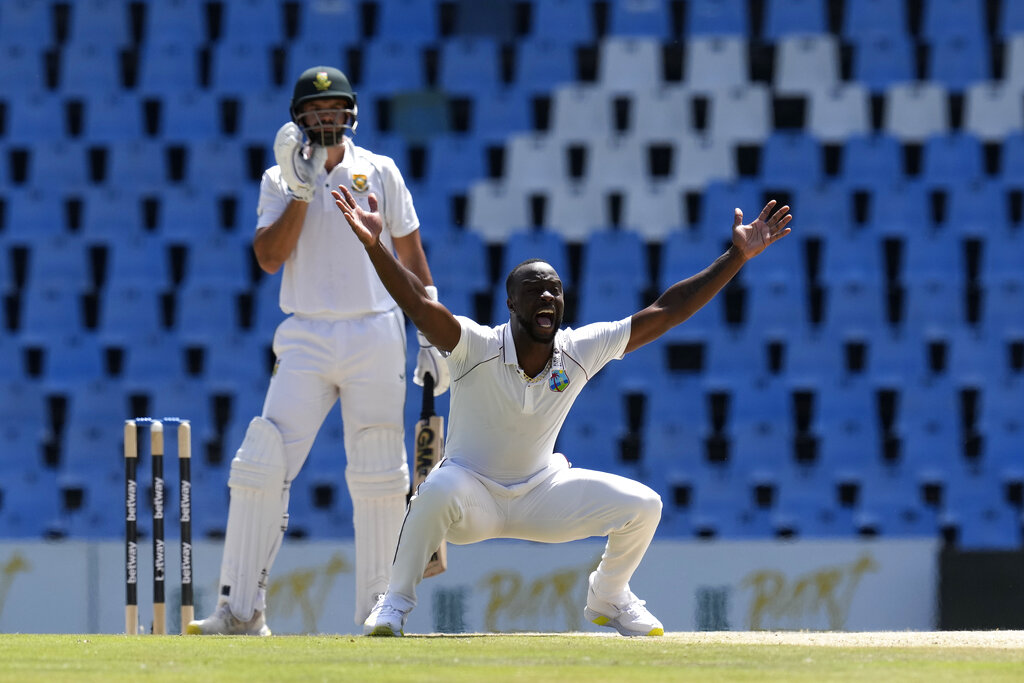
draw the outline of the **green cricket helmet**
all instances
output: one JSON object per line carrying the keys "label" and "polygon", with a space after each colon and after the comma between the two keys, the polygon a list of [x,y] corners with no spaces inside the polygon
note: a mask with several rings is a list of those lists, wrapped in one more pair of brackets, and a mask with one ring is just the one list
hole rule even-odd
{"label": "green cricket helmet", "polygon": [[[343,138],[347,131],[355,132],[357,125],[357,97],[346,75],[337,68],[326,66],[317,66],[308,69],[301,74],[295,85],[290,110],[292,120],[301,127],[312,144],[328,147],[342,144]],[[299,110],[310,101],[329,98],[342,98],[347,100],[347,107],[340,109],[318,109],[303,113]]]}

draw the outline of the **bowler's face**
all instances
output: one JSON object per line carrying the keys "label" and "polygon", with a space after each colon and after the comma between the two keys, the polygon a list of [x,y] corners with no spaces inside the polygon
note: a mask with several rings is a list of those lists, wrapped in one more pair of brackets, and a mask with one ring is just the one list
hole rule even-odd
{"label": "bowler's face", "polygon": [[529,264],[521,269],[513,286],[512,296],[508,300],[509,311],[533,340],[541,343],[550,342],[561,325],[564,311],[564,299],[561,280],[555,270],[548,263],[538,262]]}

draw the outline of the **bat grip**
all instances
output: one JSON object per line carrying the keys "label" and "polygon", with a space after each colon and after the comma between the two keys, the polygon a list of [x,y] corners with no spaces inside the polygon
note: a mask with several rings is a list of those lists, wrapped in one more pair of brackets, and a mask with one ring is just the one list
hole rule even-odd
{"label": "bat grip", "polygon": [[423,381],[423,386],[422,409],[420,419],[427,419],[435,415],[434,400],[434,391],[435,381],[433,375],[429,372],[424,374]]}

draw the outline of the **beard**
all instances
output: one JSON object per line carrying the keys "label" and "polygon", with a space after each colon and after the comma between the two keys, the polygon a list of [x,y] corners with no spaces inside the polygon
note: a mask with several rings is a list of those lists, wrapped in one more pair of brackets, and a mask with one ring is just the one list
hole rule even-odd
{"label": "beard", "polygon": [[535,320],[527,318],[514,310],[513,315],[523,329],[524,329],[531,340],[537,343],[548,343],[552,341],[561,324],[561,317],[556,313],[552,318],[552,325],[550,330],[545,330],[538,327]]}

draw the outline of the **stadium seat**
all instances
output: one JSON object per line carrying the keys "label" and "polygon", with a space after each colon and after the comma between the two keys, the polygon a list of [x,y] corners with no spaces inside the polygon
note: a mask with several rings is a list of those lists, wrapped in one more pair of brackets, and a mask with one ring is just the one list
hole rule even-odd
{"label": "stadium seat", "polygon": [[569,178],[567,153],[563,141],[557,138],[541,134],[524,133],[511,136],[507,141],[504,168],[502,176],[506,185],[524,192],[543,192]]}
{"label": "stadium seat", "polygon": [[87,96],[92,93],[109,93],[118,92],[122,87],[119,62],[119,50],[116,44],[109,43],[86,42],[88,43],[70,43],[62,49],[59,85],[62,94],[74,96]]}
{"label": "stadium seat", "polygon": [[437,41],[439,37],[439,9],[437,0],[382,0],[378,4],[377,31],[376,40],[397,41],[408,45],[421,46]]}
{"label": "stadium seat", "polygon": [[610,97],[604,90],[589,84],[575,84],[559,87],[552,95],[549,132],[551,137],[562,143],[585,143],[592,139],[599,139],[613,133],[612,105]]}
{"label": "stadium seat", "polygon": [[129,2],[125,0],[82,0],[69,6],[71,10],[67,38],[69,45],[82,44],[95,41],[97,36],[102,35],[105,43],[117,47],[126,47],[130,41],[130,23]]}
{"label": "stadium seat", "polygon": [[980,460],[983,471],[1004,478],[1013,475],[1020,475],[1023,468],[1019,456],[1020,439],[1024,436],[1024,423],[1018,409],[1020,402],[1024,397],[1024,385],[1018,383],[990,382],[983,387],[976,425],[977,429],[983,436]]}
{"label": "stadium seat", "polygon": [[688,90],[676,83],[647,90],[638,90],[631,95],[630,121],[627,134],[638,144],[657,142],[664,143],[672,140],[681,131],[693,130],[692,113],[692,99]]}
{"label": "stadium seat", "polygon": [[595,391],[595,387],[589,387],[578,398],[561,431],[556,447],[574,466],[612,472],[621,465],[617,450],[618,438],[624,433],[625,427],[618,395],[609,391]]}
{"label": "stadium seat", "polygon": [[[648,35],[629,37],[608,37],[600,43],[597,83],[605,92],[613,94],[632,93],[649,90],[663,84],[662,53],[661,44]],[[619,7],[621,3],[613,6]]]}
{"label": "stadium seat", "polygon": [[223,233],[219,233],[220,221],[217,215],[216,197],[206,189],[201,187],[180,186],[166,188],[159,198],[156,215],[156,232],[168,242],[185,243],[213,238],[217,236],[226,237]]}
{"label": "stadium seat", "polygon": [[749,81],[749,59],[746,40],[740,36],[702,36],[688,40],[684,66],[683,85],[695,93],[709,93],[720,90],[746,86]]}
{"label": "stadium seat", "polygon": [[893,470],[877,466],[867,468],[859,490],[859,499],[855,511],[855,522],[859,533],[874,533],[884,538],[931,536],[938,531],[936,515],[921,504],[918,482]]}
{"label": "stadium seat", "polygon": [[158,194],[165,186],[167,175],[165,167],[165,151],[163,145],[151,140],[141,139],[125,139],[111,142],[108,147],[107,170],[103,186],[136,192]]}
{"label": "stadium seat", "polygon": [[489,146],[502,146],[509,135],[529,131],[534,128],[532,118],[532,101],[525,92],[515,88],[505,88],[489,96],[476,98],[472,103],[472,113],[467,136],[477,143]]}
{"label": "stadium seat", "polygon": [[[344,0],[340,2],[303,3],[299,5],[298,23],[293,47],[298,47],[305,43],[352,45],[358,42],[360,29],[359,3]],[[317,64],[329,64],[333,62],[313,60]],[[301,68],[294,72],[301,73]]]}
{"label": "stadium seat", "polygon": [[[178,38],[179,33],[172,37],[156,37],[164,35],[162,30],[151,34],[151,38],[143,43],[140,48],[137,82],[137,90],[140,96],[165,96],[171,92],[190,92],[201,88],[200,75],[200,53],[198,47]],[[163,3],[151,3],[150,7],[160,5]],[[252,87],[256,87],[254,81]]]}
{"label": "stadium seat", "polygon": [[137,139],[143,137],[143,107],[141,101],[133,93],[126,91],[92,93],[84,101],[82,132],[82,138],[91,146],[102,144],[106,145],[124,139]]}
{"label": "stadium seat", "polygon": [[685,5],[686,15],[685,30],[690,36],[723,35],[745,36],[749,34],[749,19],[747,9],[747,3],[742,0],[692,0]]}
{"label": "stadium seat", "polygon": [[984,3],[978,0],[927,0],[923,5],[921,32],[922,38],[929,41],[955,36],[965,36],[972,39],[981,38],[985,33],[985,12]]}
{"label": "stadium seat", "polygon": [[570,46],[593,42],[597,35],[590,0],[536,0],[531,3],[532,13],[530,37],[535,38],[551,39]]}
{"label": "stadium seat", "polygon": [[[839,83],[839,45],[837,39],[830,35],[795,35],[781,38],[776,46],[777,53],[773,85],[776,92],[782,95],[805,95],[817,90],[831,88]],[[802,0],[789,0],[805,4],[821,4]]]}
{"label": "stadium seat", "polygon": [[262,91],[242,93],[238,100],[240,112],[237,122],[238,127],[236,134],[242,143],[271,144],[278,129],[288,121],[288,108],[290,104],[290,94],[283,89],[270,89]]}
{"label": "stadium seat", "polygon": [[727,141],[697,134],[680,134],[672,148],[672,171],[665,177],[664,182],[679,189],[690,190],[698,190],[715,181],[728,181],[737,178],[736,162],[733,145]]}
{"label": "stadium seat", "polygon": [[197,139],[189,141],[185,147],[185,183],[192,188],[211,192],[230,193],[237,192],[254,182],[250,179],[246,156],[246,150],[219,137],[209,139]]}
{"label": "stadium seat", "polygon": [[[852,229],[853,221],[853,203],[851,193],[843,183],[826,181],[818,184],[801,185],[795,189],[795,197],[792,201],[792,206],[799,207],[800,219],[799,237],[819,237],[825,242],[833,238],[843,239],[846,232]],[[795,249],[788,242],[786,249]]]}
{"label": "stadium seat", "polygon": [[980,38],[970,38],[964,35],[954,35],[949,37],[936,38],[930,45],[927,72],[928,77],[931,81],[947,88],[951,93],[960,94],[970,85],[990,78],[988,47]]}
{"label": "stadium seat", "polygon": [[609,320],[619,320],[632,315],[643,307],[640,290],[637,286],[615,276],[604,276],[596,279],[584,280],[578,289],[575,325],[577,327],[594,322]]}
{"label": "stadium seat", "polygon": [[891,85],[886,92],[886,103],[883,126],[883,130],[905,143],[922,142],[930,136],[946,134],[949,130],[949,113],[947,103],[948,92],[944,85],[929,81]]}
{"label": "stadium seat", "polygon": [[64,289],[84,292],[92,285],[84,243],[81,237],[68,233],[48,236],[44,234],[29,240],[28,270],[25,284],[30,287],[58,287]]}
{"label": "stadium seat", "polygon": [[1020,89],[1024,84],[1024,32],[1007,37],[1004,42],[1002,58],[1004,64],[1003,68],[1004,80],[1008,87]]}
{"label": "stadium seat", "polygon": [[854,81],[864,85],[874,94],[882,93],[897,85],[904,84],[916,79],[915,66],[914,47],[908,36],[901,32],[896,33],[888,32],[870,31],[853,36],[852,74]]}
{"label": "stadium seat", "polygon": [[[538,230],[519,231],[510,235],[505,240],[497,285],[504,293],[505,277],[515,266],[530,258],[542,258],[550,264],[559,275],[565,289],[573,289],[572,274],[569,267],[568,251],[566,244],[559,234],[549,230],[537,229]],[[506,310],[504,296],[502,296],[497,308]]]}
{"label": "stadium seat", "polygon": [[717,90],[708,94],[707,134],[712,140],[729,144],[760,144],[772,133],[772,108],[770,88],[762,83],[752,83],[747,85]]}
{"label": "stadium seat", "polygon": [[[944,225],[948,227],[952,234],[983,239],[990,238],[995,251],[1007,251],[1001,247],[996,247],[998,241],[1012,236],[1011,220],[1005,188],[999,183],[983,180],[959,183],[947,188],[946,215]],[[984,278],[990,271],[983,269],[979,277]]]}
{"label": "stadium seat", "polygon": [[9,46],[23,46],[36,48],[40,45],[51,45],[56,37],[51,4],[26,0],[19,2],[5,2],[3,9],[3,19],[0,23],[0,45]]}
{"label": "stadium seat", "polygon": [[391,94],[398,91],[422,89],[425,85],[425,75],[422,70],[409,66],[419,64],[421,48],[415,43],[398,40],[376,40],[369,43],[363,50],[363,68],[361,80],[354,85],[358,86],[365,85],[382,94]]}
{"label": "stadium seat", "polygon": [[449,94],[471,95],[480,100],[499,90],[501,83],[501,76],[499,46],[493,39],[482,37],[463,37],[444,41],[439,49],[439,61],[437,85]]}
{"label": "stadium seat", "polygon": [[16,482],[5,482],[0,510],[0,524],[6,538],[39,540],[64,536],[64,531],[60,520],[59,501],[59,491],[56,481],[56,475],[50,472],[46,472],[37,477]]}
{"label": "stadium seat", "polygon": [[799,35],[820,34],[828,33],[827,20],[825,6],[815,0],[767,0],[765,4],[765,21],[762,33],[762,38],[770,42],[777,42],[795,34]]}
{"label": "stadium seat", "polygon": [[150,234],[141,233],[127,236],[110,244],[107,268],[107,286],[136,284],[144,287],[148,285],[150,289],[170,287],[170,275],[169,260],[163,240]]}
{"label": "stadium seat", "polygon": [[584,284],[605,279],[626,283],[633,289],[644,288],[648,283],[648,274],[645,246],[639,234],[628,230],[608,230],[594,233],[586,240],[581,263],[581,279]]}
{"label": "stadium seat", "polygon": [[[223,95],[239,96],[243,93],[253,89],[260,90],[275,87],[272,66],[272,51],[263,43],[240,43],[218,42],[211,47],[210,86]],[[246,74],[244,81],[238,77],[242,73]]]}
{"label": "stadium seat", "polygon": [[882,187],[894,184],[903,177],[903,154],[901,142],[890,134],[851,135],[844,141],[839,176],[843,183],[855,187]]}
{"label": "stadium seat", "polygon": [[1009,134],[1020,132],[1024,126],[1024,102],[1021,101],[1019,85],[1010,85],[999,82],[980,82],[968,86],[965,94],[964,117],[964,130],[984,142],[999,143]]}
{"label": "stadium seat", "polygon": [[635,186],[651,179],[648,162],[646,146],[631,138],[618,136],[599,137],[595,136],[586,147],[586,162],[583,180],[590,185],[605,191],[621,191],[630,186]]}
{"label": "stadium seat", "polygon": [[859,84],[847,84],[828,89],[812,91],[809,100],[808,131],[823,143],[841,144],[851,137],[866,134],[871,130],[869,94],[864,86]]}
{"label": "stadium seat", "polygon": [[284,38],[282,27],[284,26],[282,4],[279,0],[234,0],[231,2],[222,4],[219,43],[226,44],[237,44],[241,43],[274,45],[281,42]]}
{"label": "stadium seat", "polygon": [[199,344],[220,343],[224,340],[241,331],[238,298],[240,289],[207,284],[186,285],[177,290],[176,301],[177,309],[174,328],[178,338]]}
{"label": "stadium seat", "polygon": [[764,205],[761,194],[761,187],[758,182],[748,178],[743,179],[715,180],[709,182],[702,192],[699,216],[693,224],[696,233],[703,239],[709,239],[717,241],[729,239],[730,235],[727,229],[731,226],[735,208],[740,208],[745,216],[758,213]]}
{"label": "stadium seat", "polygon": [[[571,43],[561,38],[547,37],[526,37],[515,44],[515,64],[512,85],[514,89],[528,96],[545,95],[561,86],[569,84],[575,80],[576,74],[575,58]],[[546,1],[537,3],[536,7],[548,7],[560,4]],[[578,18],[575,25],[582,25]]]}
{"label": "stadium seat", "polygon": [[853,39],[865,33],[869,33],[873,35],[884,34],[890,35],[896,38],[903,38],[909,35],[907,28],[906,4],[904,0],[846,0],[843,6],[843,35],[849,39]]}
{"label": "stadium seat", "polygon": [[570,182],[557,184],[547,195],[545,225],[568,242],[583,242],[595,235],[604,231],[611,225],[607,194],[600,188],[592,184]]}
{"label": "stadium seat", "polygon": [[63,186],[69,188],[79,188],[88,184],[87,156],[84,144],[67,140],[59,141],[53,139],[38,142],[33,145],[28,158],[26,185],[30,188],[44,189],[52,187],[57,178]]}
{"label": "stadium seat", "polygon": [[962,183],[980,180],[983,175],[983,152],[981,142],[971,134],[954,134],[933,136],[924,141],[922,153],[922,181],[930,186],[952,187]]}
{"label": "stadium seat", "polygon": [[152,44],[162,35],[172,37],[174,42],[193,48],[205,43],[211,37],[208,32],[204,0],[165,0],[145,3],[145,12],[143,45]]}
{"label": "stadium seat", "polygon": [[160,297],[159,290],[142,285],[114,283],[103,289],[99,309],[98,334],[106,339],[128,341],[132,335],[128,331],[133,331],[142,337],[158,334],[163,327]]}
{"label": "stadium seat", "polygon": [[479,234],[466,230],[457,230],[454,229],[442,232],[432,232],[423,237],[431,266],[431,272],[442,299],[447,291],[458,288],[481,292],[490,287],[486,246]]}
{"label": "stadium seat", "polygon": [[[37,84],[32,89],[37,97],[41,96],[45,82],[45,54],[40,45],[36,43],[33,35],[33,40],[27,43],[7,38],[0,39],[0,88],[4,93],[17,92],[24,88],[26,84]],[[8,99],[8,106],[24,104],[26,97]],[[7,26],[6,21],[0,24],[1,33]],[[23,3],[27,4],[38,4],[42,7],[41,3]]]}
{"label": "stadium seat", "polygon": [[761,170],[762,177],[776,183],[787,185],[820,182],[824,176],[823,161],[821,147],[815,139],[803,133],[785,132],[776,131],[766,138],[762,147]]}
{"label": "stadium seat", "polygon": [[963,477],[951,477],[945,482],[942,513],[940,523],[944,528],[951,527],[956,530],[955,546],[962,551],[1016,551],[1020,547],[1022,540],[1019,510],[1005,502],[1001,483],[996,477],[967,476]]}
{"label": "stadium seat", "polygon": [[54,209],[52,197],[43,189],[27,189],[20,191],[8,193],[6,197],[6,210],[4,236],[6,242],[29,242],[49,236],[57,236],[65,233],[65,227],[61,218]]}
{"label": "stadium seat", "polygon": [[160,129],[158,135],[163,141],[174,142],[211,139],[222,135],[220,105],[220,97],[213,93],[201,91],[170,93],[161,101]]}
{"label": "stadium seat", "polygon": [[673,232],[680,231],[686,226],[684,198],[679,188],[673,185],[658,185],[643,183],[638,183],[624,194],[622,216],[623,228],[638,233],[646,242],[660,242]]}
{"label": "stadium seat", "polygon": [[470,186],[468,194],[466,224],[468,228],[477,232],[487,243],[499,243],[514,231],[522,229],[530,224],[528,213],[528,201],[520,190],[495,181],[479,181]]}
{"label": "stadium seat", "polygon": [[191,242],[187,246],[187,261],[181,286],[212,286],[238,290],[247,288],[250,283],[250,274],[249,270],[251,246],[247,243],[241,243],[233,237],[206,231],[193,234]]}

